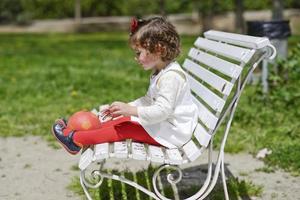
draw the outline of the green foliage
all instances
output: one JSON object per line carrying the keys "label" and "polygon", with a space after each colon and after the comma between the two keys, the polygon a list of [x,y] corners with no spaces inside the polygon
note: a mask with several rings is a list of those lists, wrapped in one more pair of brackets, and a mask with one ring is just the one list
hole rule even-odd
{"label": "green foliage", "polygon": [[[60,18],[72,18],[74,15],[74,0],[2,0],[0,3],[0,22],[5,23],[17,21],[23,22],[32,18],[37,19]],[[115,16],[124,15],[135,16],[142,16],[152,14],[156,14],[160,13],[159,1],[152,1],[130,0],[81,0],[81,11],[83,17],[102,16]],[[165,0],[165,7],[166,13],[188,12],[192,10],[192,6],[187,0],[175,1],[169,0]]]}
{"label": "green foliage", "polygon": [[300,150],[299,139],[297,142],[293,142],[286,144],[279,144],[279,146],[273,147],[275,146],[272,147],[273,151],[271,156],[266,158],[266,161],[269,165],[274,166],[278,166],[288,171],[292,172],[293,175],[298,176],[300,175],[300,161],[299,163],[300,156],[299,152]]}
{"label": "green foliage", "polygon": [[275,171],[275,168],[271,166],[264,166],[264,167],[256,169],[254,170],[257,172],[272,173],[276,172]]}
{"label": "green foliage", "polygon": [[[0,0],[0,23],[16,22],[21,23],[28,23],[32,18],[36,19],[59,18],[69,18],[74,16],[74,4],[75,0]],[[142,16],[152,14],[159,14],[161,7],[159,0],[152,1],[136,0],[81,0],[81,9],[83,17],[100,16],[118,16],[123,15],[134,16]],[[163,6],[167,14],[176,13],[189,13],[194,10],[198,10],[202,13],[213,12],[214,14],[226,11],[231,11],[235,9],[235,2],[232,0],[225,0],[221,1],[213,0],[200,1],[194,0],[180,0],[176,1],[170,0],[164,0]],[[245,10],[270,9],[272,6],[272,1],[259,1],[245,0],[244,3]],[[285,8],[300,8],[299,0],[288,0],[284,2]]]}
{"label": "green foliage", "polygon": [[271,84],[270,85],[271,88],[269,97],[271,101],[272,101],[277,105],[283,103],[288,107],[292,107],[299,106],[299,101],[300,96],[300,92],[298,89],[300,68],[299,69],[300,57],[300,43],[298,43],[294,49],[292,49],[287,59],[283,59],[279,60],[276,70],[274,70],[275,68],[271,71],[270,80]]}
{"label": "green foliage", "polygon": [[244,7],[250,10],[254,10],[269,9],[272,7],[272,2],[271,0],[265,1],[259,1],[255,0],[257,1],[249,0],[244,0]]}
{"label": "green foliage", "polygon": [[0,24],[4,24],[14,22],[21,25],[25,25],[29,23],[32,17],[30,10],[26,10],[21,2],[21,0],[1,0],[0,3]]}
{"label": "green foliage", "polygon": [[46,18],[62,18],[73,17],[74,15],[74,0],[19,0],[24,9],[25,10],[30,13],[32,13],[33,17],[41,19]]}

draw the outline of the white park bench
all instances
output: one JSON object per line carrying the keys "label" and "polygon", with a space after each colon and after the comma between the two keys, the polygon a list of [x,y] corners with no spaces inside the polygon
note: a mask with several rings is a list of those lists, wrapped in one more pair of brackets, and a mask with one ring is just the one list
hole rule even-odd
{"label": "white park bench", "polygon": [[[140,190],[155,199],[169,199],[162,195],[156,185],[157,177],[160,171],[167,168],[179,172],[179,177],[172,179],[172,175],[168,176],[168,181],[172,186],[181,180],[182,174],[181,170],[179,166],[187,163],[194,162],[207,148],[208,154],[208,171],[206,179],[198,192],[188,198],[189,200],[204,199],[212,190],[216,184],[220,172],[222,177],[225,199],[229,199],[227,189],[224,168],[224,148],[235,110],[241,94],[249,78],[254,70],[263,59],[273,59],[276,55],[276,51],[267,38],[261,37],[257,37],[211,30],[204,33],[204,37],[198,37],[182,65],[187,73],[194,99],[199,109],[199,122],[193,134],[193,138],[182,147],[177,149],[170,149],[134,142],[129,140],[119,142],[98,144],[91,148],[86,149],[81,155],[79,163],[79,167],[81,171],[80,178],[80,182],[87,198],[92,199],[87,188],[96,188],[100,186],[104,178],[116,180],[126,183]],[[91,163],[102,163],[106,160],[113,157],[123,159],[131,159],[142,160],[161,164],[152,177],[154,192],[147,189],[133,181],[121,176],[106,173],[100,170],[96,170],[92,172],[92,176],[99,176],[99,182],[92,184],[86,176],[87,169]],[[222,137],[218,156],[213,166],[212,158],[213,142],[213,137],[223,121],[226,122],[226,127]]]}

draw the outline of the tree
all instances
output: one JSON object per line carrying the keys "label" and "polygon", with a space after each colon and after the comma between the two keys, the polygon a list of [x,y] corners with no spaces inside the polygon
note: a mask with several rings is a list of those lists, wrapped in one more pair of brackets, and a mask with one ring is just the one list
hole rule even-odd
{"label": "tree", "polygon": [[166,0],[159,0],[159,5],[160,15],[165,16],[166,16],[165,1]]}
{"label": "tree", "polygon": [[283,20],[283,11],[284,7],[283,4],[283,0],[273,0],[272,16],[272,19],[275,20]]}
{"label": "tree", "polygon": [[244,4],[243,0],[235,0],[235,27],[237,32],[240,33],[245,33],[245,22],[243,14],[244,12]]}
{"label": "tree", "polygon": [[194,0],[195,8],[197,8],[198,15],[202,22],[203,27],[202,30],[204,32],[212,28],[212,18],[214,13],[214,9],[217,5],[216,6],[217,0],[210,0],[204,1]]}
{"label": "tree", "polygon": [[75,5],[74,10],[75,8],[74,12],[75,10],[74,14],[75,12],[75,21],[78,23],[82,22],[81,21],[81,4],[80,0],[75,0]]}

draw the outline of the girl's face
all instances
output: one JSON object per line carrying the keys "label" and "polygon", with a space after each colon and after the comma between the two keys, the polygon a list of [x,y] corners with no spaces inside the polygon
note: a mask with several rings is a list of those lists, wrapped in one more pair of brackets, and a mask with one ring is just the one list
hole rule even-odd
{"label": "girl's face", "polygon": [[135,59],[139,64],[141,64],[145,71],[146,70],[155,69],[159,69],[160,65],[161,65],[162,61],[159,54],[151,53],[145,49],[141,47],[135,47],[134,49],[136,54]]}

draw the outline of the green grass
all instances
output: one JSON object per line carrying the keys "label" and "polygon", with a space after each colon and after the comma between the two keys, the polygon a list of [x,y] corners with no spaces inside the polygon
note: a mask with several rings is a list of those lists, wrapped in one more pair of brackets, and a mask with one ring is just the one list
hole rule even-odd
{"label": "green grass", "polygon": [[[56,118],[70,115],[76,111],[84,109],[89,110],[102,104],[118,100],[127,102],[144,94],[147,88],[149,73],[143,71],[133,59],[134,55],[128,46],[126,33],[95,33],[91,34],[0,34],[0,136],[4,137],[11,136],[39,135],[51,142],[55,141],[50,134],[50,127]],[[272,93],[269,98],[263,98],[257,86],[248,86],[243,94],[234,119],[226,148],[226,152],[233,152],[246,151],[254,154],[260,149],[266,147],[274,151],[265,161],[271,165],[278,166],[299,175],[300,170],[300,156],[299,152],[300,146],[300,104],[299,74],[298,70],[292,82],[272,86]],[[178,61],[182,62],[195,37],[183,36],[182,41],[182,54]],[[290,49],[300,42],[300,36],[294,36],[289,39]]]}

